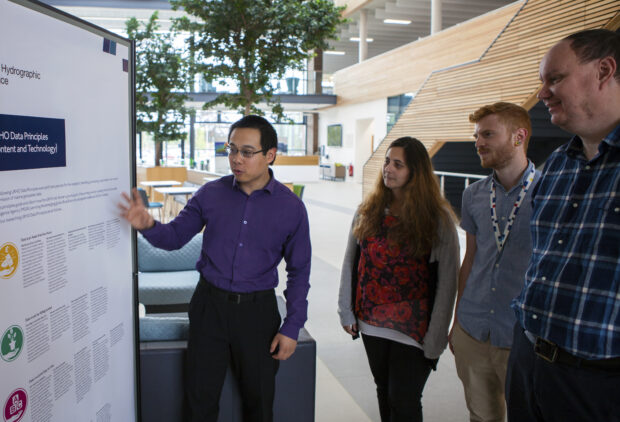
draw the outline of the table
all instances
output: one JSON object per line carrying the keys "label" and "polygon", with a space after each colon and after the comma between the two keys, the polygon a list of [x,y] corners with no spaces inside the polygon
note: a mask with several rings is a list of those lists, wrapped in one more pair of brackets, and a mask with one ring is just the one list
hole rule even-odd
{"label": "table", "polygon": [[183,183],[175,180],[154,180],[152,181],[146,181],[140,182],[140,185],[144,186],[148,188],[148,193],[149,201],[154,201],[153,194],[153,188],[164,187],[169,187],[179,185]]}
{"label": "table", "polygon": [[320,178],[326,180],[340,180],[344,181],[346,177],[346,167],[342,165],[328,164],[322,164],[319,166],[320,170]]}
{"label": "table", "polygon": [[321,164],[319,165],[320,171],[320,175],[321,179],[327,180],[331,180],[332,179],[331,172],[331,165],[327,164]]}
{"label": "table", "polygon": [[155,191],[164,195],[164,200],[163,204],[164,212],[163,210],[164,220],[169,213],[166,213],[167,207],[170,212],[169,206],[167,206],[169,197],[177,195],[185,195],[187,199],[197,191],[200,187],[188,186],[182,186],[180,187],[163,187],[155,188]]}
{"label": "table", "polygon": [[140,183],[141,185],[151,187],[168,187],[182,184],[183,183],[178,181],[172,180],[158,180],[154,181],[144,181]]}

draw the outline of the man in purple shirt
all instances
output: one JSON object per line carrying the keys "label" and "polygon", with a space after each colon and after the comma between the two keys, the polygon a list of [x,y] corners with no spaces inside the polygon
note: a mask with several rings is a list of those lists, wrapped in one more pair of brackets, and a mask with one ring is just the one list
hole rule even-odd
{"label": "man in purple shirt", "polygon": [[[296,348],[298,334],[307,319],[307,300],[311,255],[308,218],[303,202],[289,189],[275,180],[269,166],[276,159],[277,135],[272,125],[260,116],[246,116],[231,126],[228,137],[229,162],[233,174],[208,183],[198,190],[178,216],[168,225],[155,221],[145,208],[135,189],[131,198],[123,193],[126,203],[121,206],[123,217],[153,245],[166,250],[178,249],[204,228],[201,256],[196,266],[201,276],[189,308],[190,330],[187,355],[186,389],[192,414],[191,421],[217,421],[220,393],[229,363],[238,379],[242,396],[244,421],[268,422],[273,420],[273,403],[276,374],[280,361],[289,358]],[[287,262],[287,314],[282,326],[274,292],[278,282],[277,266],[283,257]]]}

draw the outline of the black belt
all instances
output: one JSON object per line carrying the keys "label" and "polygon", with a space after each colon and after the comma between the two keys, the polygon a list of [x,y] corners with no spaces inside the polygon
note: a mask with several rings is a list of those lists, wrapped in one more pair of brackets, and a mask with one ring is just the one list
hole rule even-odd
{"label": "black belt", "polygon": [[590,360],[577,357],[560,348],[555,344],[540,337],[535,337],[534,346],[534,352],[543,359],[551,363],[559,363],[574,367],[597,369],[616,372],[620,371],[620,357],[605,359]]}
{"label": "black belt", "polygon": [[210,296],[220,301],[238,304],[245,302],[255,302],[263,298],[274,296],[274,289],[264,290],[246,293],[240,293],[227,291],[219,288],[211,284],[202,277],[201,276],[200,281],[206,288]]}

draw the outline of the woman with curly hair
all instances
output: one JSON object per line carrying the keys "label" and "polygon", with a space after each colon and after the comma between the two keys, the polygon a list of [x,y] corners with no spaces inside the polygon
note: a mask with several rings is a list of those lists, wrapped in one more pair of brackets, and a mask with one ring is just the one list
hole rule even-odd
{"label": "woman with curly hair", "polygon": [[423,390],[431,369],[435,370],[438,359],[448,343],[447,337],[455,298],[460,257],[458,240],[452,209],[442,196],[426,148],[418,139],[405,136],[392,142],[387,151],[381,173],[373,190],[361,204],[354,218],[343,263],[339,297],[339,314],[344,330],[356,338],[360,332],[377,389],[381,422],[410,422],[423,420],[421,400]]}

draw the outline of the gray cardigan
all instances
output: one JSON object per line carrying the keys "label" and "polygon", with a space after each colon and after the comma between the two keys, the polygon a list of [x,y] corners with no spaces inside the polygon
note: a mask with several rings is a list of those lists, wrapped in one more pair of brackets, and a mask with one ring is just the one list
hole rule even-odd
{"label": "gray cardigan", "polygon": [[[430,257],[430,262],[438,262],[437,287],[435,300],[428,329],[423,341],[422,347],[426,358],[437,359],[445,349],[448,341],[447,337],[453,312],[457,288],[457,281],[460,264],[460,256],[459,243],[455,223],[442,221],[439,226],[438,233],[438,243],[433,246]],[[338,311],[342,326],[351,325],[358,322],[351,308],[352,292],[351,283],[355,262],[355,256],[358,243],[352,232],[353,224],[348,237],[347,247],[342,267],[338,304]],[[357,213],[352,221],[355,222],[357,218]]]}

